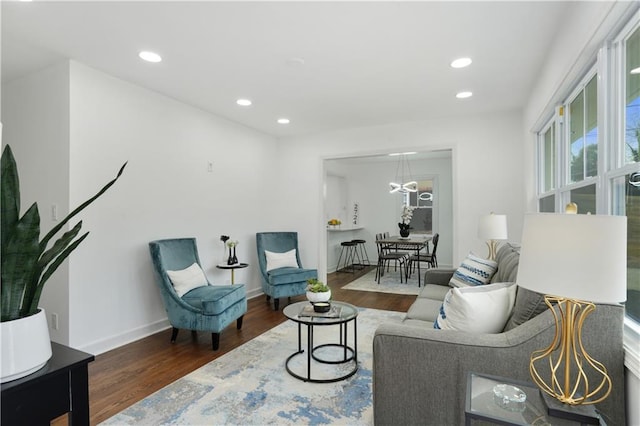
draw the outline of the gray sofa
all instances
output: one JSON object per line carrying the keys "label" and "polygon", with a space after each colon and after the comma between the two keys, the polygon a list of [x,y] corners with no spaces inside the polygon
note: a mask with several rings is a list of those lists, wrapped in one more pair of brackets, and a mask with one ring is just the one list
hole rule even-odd
{"label": "gray sofa", "polygon": [[[464,425],[465,395],[468,372],[473,372],[506,377],[530,382],[529,361],[532,351],[548,347],[553,338],[555,329],[553,316],[542,300],[542,295],[518,287],[514,309],[502,333],[494,334],[476,334],[459,331],[434,329],[433,325],[445,295],[449,289],[448,283],[454,269],[430,269],[425,274],[425,287],[409,310],[402,324],[383,324],[375,332],[373,344],[373,389],[374,423],[378,425]],[[583,345],[593,357],[606,365],[613,383],[611,395],[597,406],[608,426],[625,424],[625,402],[623,334],[624,307],[620,305],[599,305],[585,322],[583,330]],[[503,244],[497,255],[498,269],[490,282],[516,282],[519,254],[517,246]]]}

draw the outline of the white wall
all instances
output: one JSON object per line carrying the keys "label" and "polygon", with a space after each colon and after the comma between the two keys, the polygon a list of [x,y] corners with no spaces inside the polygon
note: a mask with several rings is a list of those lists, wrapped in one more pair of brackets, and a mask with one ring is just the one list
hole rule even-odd
{"label": "white wall", "polygon": [[[3,143],[11,146],[17,164],[21,188],[21,215],[36,201],[37,202],[41,220],[41,236],[45,235],[58,222],[52,220],[51,207],[56,204],[60,220],[68,213],[69,193],[69,64],[65,62],[15,81],[3,88],[2,105]],[[68,263],[64,262],[44,286],[40,305],[48,314],[51,338],[56,341],[65,342],[69,340],[69,312]],[[54,313],[58,314],[60,327],[56,330],[51,327],[51,315]]]}
{"label": "white wall", "polygon": [[[3,105],[5,128],[3,142],[12,144],[28,168],[23,170],[25,193],[47,205],[58,202],[61,216],[88,198],[112,178],[125,161],[129,163],[120,181],[82,214],[83,229],[92,232],[70,259],[67,279],[64,268],[54,278],[68,285],[68,293],[51,286],[43,297],[43,305],[54,304],[61,315],[61,329],[68,329],[68,335],[51,336],[56,340],[96,354],[167,327],[166,316],[153,278],[147,243],[153,239],[186,236],[196,236],[202,264],[211,281],[218,283],[230,283],[230,272],[216,269],[223,256],[219,235],[226,234],[239,241],[238,258],[256,266],[255,232],[285,226],[287,222],[280,214],[276,181],[273,170],[279,156],[275,139],[73,62],[69,65],[41,71],[24,81],[17,81],[5,87],[6,101]],[[261,286],[257,269],[253,267],[236,272],[236,282],[246,283],[249,295],[260,294]],[[57,306],[57,295],[68,303],[68,320],[63,306]],[[49,189],[59,187],[67,189],[56,196]],[[68,131],[48,130],[52,126],[64,126]],[[213,162],[213,172],[207,172],[208,161]],[[19,123],[20,129],[13,133],[11,129]]]}
{"label": "white wall", "polygon": [[524,199],[522,192],[524,184],[521,168],[523,142],[521,116],[516,110],[512,112],[465,118],[462,124],[459,119],[444,119],[356,129],[292,138],[281,141],[282,149],[281,160],[288,167],[282,167],[280,180],[291,183],[284,190],[287,198],[295,201],[290,214],[293,226],[298,229],[309,229],[309,238],[301,241],[302,250],[315,252],[319,271],[326,271],[326,253],[323,249],[326,239],[323,206],[323,159],[378,154],[396,151],[419,151],[445,149],[452,149],[453,179],[452,189],[453,195],[453,237],[452,264],[458,264],[470,250],[480,253],[486,252],[485,243],[477,238],[477,222],[479,217],[492,211],[508,215],[510,240],[519,242],[522,227]]}

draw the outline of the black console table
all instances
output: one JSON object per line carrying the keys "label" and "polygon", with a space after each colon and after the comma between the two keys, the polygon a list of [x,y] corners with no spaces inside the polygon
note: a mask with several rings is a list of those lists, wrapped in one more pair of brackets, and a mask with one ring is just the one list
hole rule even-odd
{"label": "black console table", "polygon": [[94,360],[94,356],[57,343],[52,342],[52,357],[43,368],[23,378],[2,384],[0,388],[1,408],[1,425],[33,425],[50,424],[50,421],[64,414],[69,412],[68,420],[70,425],[89,425],[88,363]]}

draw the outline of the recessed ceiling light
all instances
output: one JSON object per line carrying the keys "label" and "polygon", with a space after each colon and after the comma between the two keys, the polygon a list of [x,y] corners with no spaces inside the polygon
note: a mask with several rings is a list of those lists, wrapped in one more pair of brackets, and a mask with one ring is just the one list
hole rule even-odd
{"label": "recessed ceiling light", "polygon": [[280,124],[289,124],[290,122],[291,121],[287,118],[280,118],[276,121]]}
{"label": "recessed ceiling light", "polygon": [[632,69],[630,72],[630,74],[640,74],[640,67],[639,67]]}
{"label": "recessed ceiling light", "polygon": [[456,94],[456,98],[461,99],[468,98],[472,96],[473,94],[472,92],[468,91],[464,91]]}
{"label": "recessed ceiling light", "polygon": [[450,66],[454,68],[463,68],[469,66],[472,62],[471,58],[466,57],[462,57],[464,58],[459,58],[451,62]]}
{"label": "recessed ceiling light", "polygon": [[162,60],[161,56],[156,53],[149,51],[142,51],[139,53],[139,57],[144,60],[148,62],[157,63],[162,61]]}
{"label": "recessed ceiling light", "polygon": [[252,105],[252,101],[248,99],[239,99],[235,102],[239,105],[242,106],[248,106]]}

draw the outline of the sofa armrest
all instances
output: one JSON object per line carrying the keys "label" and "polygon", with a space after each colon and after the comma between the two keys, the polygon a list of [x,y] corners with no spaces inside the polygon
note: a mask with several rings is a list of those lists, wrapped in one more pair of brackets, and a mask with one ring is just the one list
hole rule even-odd
{"label": "sofa armrest", "polygon": [[456,269],[450,268],[436,268],[432,269],[428,269],[425,273],[424,278],[424,284],[434,284],[438,285],[447,286]]}
{"label": "sofa armrest", "polygon": [[[407,425],[464,425],[465,396],[467,375],[471,372],[507,377],[512,379],[530,382],[529,367],[530,356],[533,351],[547,347],[556,333],[552,312],[547,311],[516,328],[504,333],[479,335],[457,331],[441,330],[398,324],[383,324],[375,332],[373,344],[373,389],[374,421],[376,425],[402,424]],[[612,424],[624,423],[624,399],[624,373],[621,326],[624,310],[602,309],[600,304],[585,326],[584,333],[591,326],[589,341],[595,348],[592,355],[607,365],[614,384],[612,396],[598,406],[605,414],[616,417]],[[606,332],[599,325],[601,321],[609,325],[620,324],[620,331]]]}

